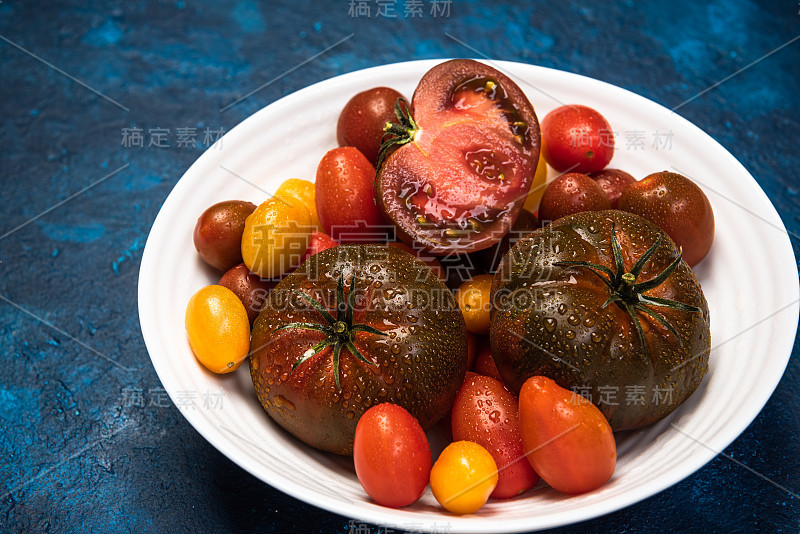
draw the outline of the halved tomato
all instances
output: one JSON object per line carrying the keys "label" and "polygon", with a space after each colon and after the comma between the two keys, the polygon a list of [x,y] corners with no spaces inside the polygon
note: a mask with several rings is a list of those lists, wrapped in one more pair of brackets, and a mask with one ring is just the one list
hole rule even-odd
{"label": "halved tomato", "polygon": [[410,113],[399,101],[396,110],[399,123],[386,130],[391,136],[383,145],[376,181],[375,194],[378,207],[397,225],[399,238],[408,243],[417,243],[433,254],[465,253],[490,247],[509,231],[524,203],[535,173],[540,151],[540,128],[534,109],[521,89],[508,76],[489,66],[472,60],[458,59],[437,65],[423,76],[415,92]]}

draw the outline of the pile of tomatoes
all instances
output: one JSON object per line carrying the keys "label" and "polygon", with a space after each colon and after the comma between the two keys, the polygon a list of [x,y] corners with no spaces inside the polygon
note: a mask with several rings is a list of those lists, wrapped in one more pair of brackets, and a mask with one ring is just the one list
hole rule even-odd
{"label": "pile of tomatoes", "polygon": [[[616,447],[611,426],[595,405],[543,376],[529,377],[515,395],[504,383],[493,357],[488,335],[492,319],[493,268],[514,243],[507,235],[510,229],[525,233],[568,215],[588,211],[620,209],[643,216],[662,228],[683,250],[684,257],[691,266],[707,255],[714,233],[713,212],[706,196],[691,180],[676,173],[658,172],[638,181],[623,170],[606,168],[614,155],[614,134],[603,115],[586,106],[564,106],[548,114],[539,124],[528,101],[512,82],[462,59],[423,79],[413,98],[413,116],[401,93],[381,86],[355,95],[342,110],[337,127],[338,147],[327,152],[318,165],[315,180],[288,179],[260,206],[242,201],[225,201],[210,207],[198,219],[193,239],[201,259],[222,273],[219,283],[199,290],[189,301],[185,318],[189,342],[199,362],[215,373],[235,371],[251,352],[250,331],[272,288],[316,253],[347,243],[386,243],[419,258],[452,290],[466,326],[469,367],[447,418],[453,441],[434,462],[425,430],[410,412],[398,404],[369,398],[358,416],[351,448],[357,477],[375,503],[398,508],[415,502],[430,485],[434,497],[445,509],[460,515],[477,511],[489,498],[508,499],[529,490],[541,479],[560,492],[574,494],[594,490],[611,478],[616,462]],[[454,278],[441,252],[456,243],[461,248],[456,262],[460,278]],[[466,153],[454,176],[431,166],[431,161],[447,161]],[[508,208],[494,212],[475,202],[476,192]],[[562,174],[546,185],[547,164]],[[447,76],[458,74],[469,82],[449,83]],[[462,70],[477,68],[478,74],[464,78]],[[436,178],[429,183],[417,177],[427,173]],[[339,387],[338,350],[334,370]],[[420,157],[436,153],[439,160]],[[458,144],[469,137],[467,149]],[[409,182],[419,188],[402,189]]]}

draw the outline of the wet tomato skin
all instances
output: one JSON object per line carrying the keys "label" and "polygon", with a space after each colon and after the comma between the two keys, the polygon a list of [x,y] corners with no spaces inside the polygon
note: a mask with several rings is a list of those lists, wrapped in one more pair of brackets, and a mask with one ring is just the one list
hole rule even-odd
{"label": "wet tomato skin", "polygon": [[387,87],[375,87],[359,93],[352,97],[345,106],[340,114],[337,125],[337,140],[340,147],[349,146],[357,148],[373,166],[376,165],[386,122],[397,120],[395,115],[394,108],[396,101],[404,97],[397,91]]}
{"label": "wet tomato skin", "polygon": [[504,387],[502,383],[493,378],[469,372],[453,404],[451,424],[453,441],[465,440],[475,442],[487,449],[494,459],[498,469],[498,482],[490,497],[495,498],[510,498],[530,489],[537,483],[539,478],[526,460],[519,431],[518,408],[517,398]]}
{"label": "wet tomato skin", "polygon": [[559,386],[551,379],[535,375],[527,380],[520,391],[519,404],[519,421],[521,438],[529,463],[542,479],[559,492],[570,494],[579,494],[598,488],[612,477],[616,464],[616,443],[610,426],[597,407],[587,400]]}
{"label": "wet tomato skin", "polygon": [[[649,281],[665,271],[678,258],[678,249],[665,232],[646,219],[620,210],[585,212],[562,218],[524,237],[506,255],[493,281],[492,299],[495,306],[490,333],[493,357],[504,382],[513,392],[518,392],[526,379],[532,376],[548,376],[567,389],[580,388],[601,410],[615,431],[638,428],[663,419],[689,397],[698,388],[707,371],[711,336],[709,308],[698,279],[686,262],[681,260],[662,283],[642,293],[643,297],[673,300],[697,308],[697,312],[649,306],[675,328],[678,338],[654,318],[643,311],[635,312],[643,328],[643,343],[630,313],[617,303],[604,305],[614,293],[606,283],[607,279],[588,268],[556,264],[568,261],[583,261],[615,269],[611,240],[612,227],[619,242],[625,273],[658,241],[660,246],[643,266],[636,280]],[[646,393],[637,402],[625,402],[625,389],[631,386],[643,387]],[[614,402],[602,402],[608,388],[618,392]],[[660,389],[669,388],[669,399],[656,395]],[[555,360],[553,354],[564,354]]]}
{"label": "wet tomato skin", "polygon": [[[463,318],[451,293],[431,269],[412,255],[387,245],[365,245],[345,244],[322,251],[312,256],[297,269],[284,277],[270,293],[252,329],[250,368],[251,376],[259,401],[275,422],[302,441],[316,448],[342,455],[352,454],[356,424],[363,413],[374,404],[389,402],[405,407],[427,431],[448,412],[466,373],[467,361],[466,329]],[[343,278],[343,297],[348,297],[353,275],[355,289],[351,323],[377,329],[383,334],[353,329],[347,337],[369,364],[344,346],[336,359],[334,346],[322,347],[296,366],[297,362],[329,335],[319,330],[284,326],[299,323],[325,326],[328,322],[320,311],[309,304],[298,292],[316,300],[328,313],[338,317],[338,279]],[[426,305],[420,305],[419,298],[425,299]]]}
{"label": "wet tomato skin", "polygon": [[211,206],[202,213],[196,224],[193,235],[194,245],[200,256],[207,264],[223,272],[242,262],[241,243],[246,218],[256,209],[256,205],[249,202],[237,200],[230,200],[217,203]]}
{"label": "wet tomato skin", "polygon": [[700,187],[687,177],[674,172],[662,171],[650,175],[626,188],[619,201],[619,209],[633,213],[648,219],[666,232],[683,251],[683,257],[690,266],[698,264],[708,253],[713,242],[715,231],[715,222],[712,207],[707,197]]}
{"label": "wet tomato skin", "polygon": [[541,200],[539,210],[539,219],[543,224],[547,224],[562,217],[582,212],[605,210],[610,209],[610,203],[605,193],[600,185],[585,174],[575,172],[571,172],[558,177],[547,186]]}
{"label": "wet tomato skin", "polygon": [[431,449],[426,435],[419,423],[407,410],[395,404],[383,402],[368,409],[359,420],[355,432],[353,451],[353,458],[356,474],[362,486],[370,497],[380,505],[396,508],[407,506],[418,500],[428,485],[432,463]]}
{"label": "wet tomato skin", "polygon": [[373,235],[376,230],[380,232],[384,227],[384,219],[373,202],[373,191],[375,168],[359,150],[353,147],[339,147],[328,151],[321,160],[317,168],[315,187],[315,199],[319,219],[325,233],[340,243],[376,242]]}
{"label": "wet tomato skin", "polygon": [[560,172],[576,172],[585,173],[598,171],[606,167],[613,157],[615,144],[613,132],[609,123],[601,114],[592,108],[580,105],[566,105],[556,109],[545,116],[541,123],[544,157],[553,168]]}
{"label": "wet tomato skin", "polygon": [[631,174],[619,169],[607,169],[590,173],[589,176],[599,184],[606,194],[609,200],[612,209],[617,209],[619,200],[624,190],[630,185],[637,181]]}

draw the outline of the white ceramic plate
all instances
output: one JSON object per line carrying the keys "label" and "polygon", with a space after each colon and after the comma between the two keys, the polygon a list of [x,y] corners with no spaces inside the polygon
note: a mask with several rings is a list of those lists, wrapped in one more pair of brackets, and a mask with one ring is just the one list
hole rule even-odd
{"label": "white ceramic plate", "polygon": [[186,302],[196,290],[217,280],[217,275],[203,265],[195,253],[191,236],[198,215],[214,202],[242,198],[259,204],[289,176],[314,180],[316,165],[326,151],[336,146],[335,126],[339,111],[352,95],[371,86],[390,85],[410,98],[421,76],[439,60],[388,65],[347,74],[311,86],[277,101],[247,119],[207,150],[179,181],[158,214],[144,250],[139,279],[139,309],[142,332],[155,369],[173,401],[199,433],[234,462],[273,487],[316,506],[355,519],[408,530],[482,533],[527,531],[577,522],[615,511],[664,490],[700,468],[733,441],[762,409],[781,377],[791,353],[798,322],[798,273],[788,235],[775,209],[749,173],[726,150],[698,128],[660,105],[615,86],[577,75],[529,65],[498,61],[490,63],[515,79],[533,103],[540,118],[563,102],[590,105],[605,115],[617,134],[617,150],[611,166],[625,169],[638,178],[663,169],[676,170],[698,182],[711,200],[716,218],[717,235],[710,255],[696,268],[710,306],[712,342],[709,373],[697,392],[666,420],[645,429],[618,435],[618,465],[612,480],[596,492],[567,498],[542,485],[515,500],[490,502],[475,515],[457,518],[439,507],[428,490],[418,503],[399,511],[371,503],[357,481],[350,460],[321,453],[298,442],[272,422],[256,400],[246,365],[231,376],[214,376],[199,365],[190,351],[183,324]]}

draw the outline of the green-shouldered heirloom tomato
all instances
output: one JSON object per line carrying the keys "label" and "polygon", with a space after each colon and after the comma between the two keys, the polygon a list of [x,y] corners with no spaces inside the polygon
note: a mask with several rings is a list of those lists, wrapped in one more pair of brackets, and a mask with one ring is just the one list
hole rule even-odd
{"label": "green-shouldered heirloom tomato", "polygon": [[648,425],[668,415],[697,389],[708,368],[710,344],[709,310],[699,282],[668,235],[640,216],[614,210],[581,213],[562,218],[520,240],[505,257],[493,281],[492,294],[494,310],[490,333],[493,356],[504,382],[517,393],[529,376],[546,376],[596,403],[615,431]]}
{"label": "green-shouldered heirloom tomato", "polygon": [[414,92],[411,113],[399,101],[396,107],[398,122],[390,127],[379,160],[375,188],[375,198],[379,208],[397,225],[399,237],[408,244],[416,244],[435,254],[464,253],[491,247],[507,233],[518,216],[533,180],[539,156],[540,142],[539,124],[533,108],[525,95],[513,80],[490,66],[469,59],[458,59],[439,64],[424,75]]}
{"label": "green-shouldered heirloom tomato", "polygon": [[452,294],[429,267],[409,253],[386,245],[340,245],[315,254],[282,280],[270,293],[253,327],[251,342],[250,370],[256,393],[265,410],[277,423],[302,441],[314,447],[339,454],[352,454],[356,423],[371,405],[388,402],[403,406],[427,430],[448,412],[467,371],[467,335],[464,320]]}

